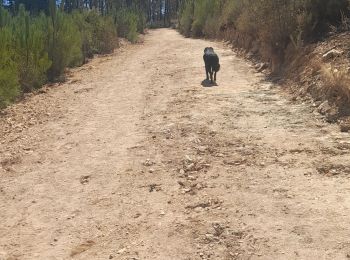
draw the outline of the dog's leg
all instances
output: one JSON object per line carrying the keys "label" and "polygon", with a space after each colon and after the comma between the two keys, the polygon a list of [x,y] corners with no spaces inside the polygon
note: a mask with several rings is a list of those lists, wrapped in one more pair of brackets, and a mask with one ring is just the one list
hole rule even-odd
{"label": "dog's leg", "polygon": [[214,82],[216,82],[216,79],[217,73],[218,72],[214,71]]}
{"label": "dog's leg", "polygon": [[208,66],[205,67],[206,71],[206,80],[209,80],[209,70]]}
{"label": "dog's leg", "polygon": [[210,80],[212,84],[213,82],[213,70],[214,69],[210,68]]}

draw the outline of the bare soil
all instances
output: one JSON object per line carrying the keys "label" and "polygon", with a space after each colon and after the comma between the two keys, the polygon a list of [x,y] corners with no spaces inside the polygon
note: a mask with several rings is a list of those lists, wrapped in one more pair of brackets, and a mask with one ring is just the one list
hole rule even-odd
{"label": "bare soil", "polygon": [[[195,260],[204,259],[347,259],[350,255],[350,188],[349,183],[350,161],[350,147],[349,134],[339,132],[337,126],[328,124],[309,104],[295,101],[278,86],[265,81],[264,77],[222,43],[182,38],[175,30],[162,29],[150,31],[143,44],[124,47],[111,56],[97,58],[83,67],[73,70],[67,83],[48,87],[4,111],[0,119],[0,259],[123,259]],[[204,87],[200,84],[205,76],[202,58],[203,48],[212,45],[220,56],[222,69],[218,75],[218,86]]]}

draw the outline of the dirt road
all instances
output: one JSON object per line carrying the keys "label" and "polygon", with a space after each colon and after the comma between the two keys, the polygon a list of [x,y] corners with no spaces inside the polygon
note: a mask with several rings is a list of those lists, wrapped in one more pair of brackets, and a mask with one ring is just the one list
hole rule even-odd
{"label": "dirt road", "polygon": [[[349,183],[350,161],[350,146],[349,135],[340,133],[336,127],[323,122],[322,118],[314,112],[311,104],[294,101],[277,86],[263,81],[262,75],[256,73],[248,63],[236,57],[228,46],[203,40],[185,39],[172,29],[150,31],[142,45],[124,47],[111,56],[98,58],[81,68],[75,69],[67,83],[46,89],[7,110],[0,118],[0,259],[123,259],[155,260],[230,259],[346,259],[350,257],[350,188]],[[218,87],[201,87],[204,76],[202,50],[209,45],[214,46],[221,58],[222,69],[218,75]]]}

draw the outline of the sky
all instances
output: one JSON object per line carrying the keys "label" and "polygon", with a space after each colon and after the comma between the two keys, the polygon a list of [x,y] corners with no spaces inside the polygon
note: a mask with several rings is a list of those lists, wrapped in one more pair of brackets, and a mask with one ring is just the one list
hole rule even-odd
{"label": "sky", "polygon": [[[10,0],[0,0],[0,4],[1,2],[2,1],[6,6],[9,2],[8,1]],[[61,0],[56,0],[57,4],[60,4]]]}

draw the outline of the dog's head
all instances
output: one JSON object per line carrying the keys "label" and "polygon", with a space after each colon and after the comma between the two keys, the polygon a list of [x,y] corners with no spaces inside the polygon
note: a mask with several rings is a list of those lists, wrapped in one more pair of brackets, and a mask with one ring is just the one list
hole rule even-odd
{"label": "dog's head", "polygon": [[214,49],[211,47],[207,47],[204,49],[204,53],[210,52],[214,52]]}

